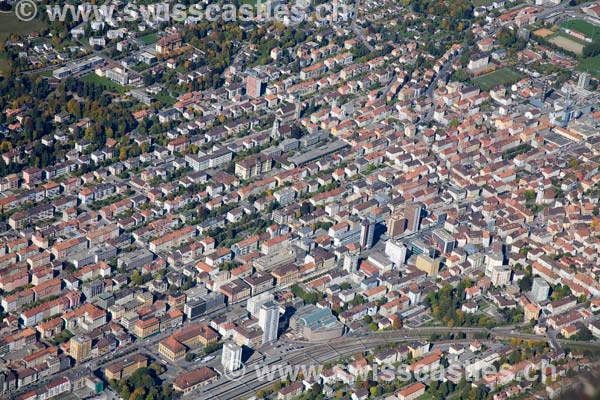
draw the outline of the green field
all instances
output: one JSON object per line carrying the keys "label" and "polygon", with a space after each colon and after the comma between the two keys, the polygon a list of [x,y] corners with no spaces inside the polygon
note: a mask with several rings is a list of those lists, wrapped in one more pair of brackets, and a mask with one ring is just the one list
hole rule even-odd
{"label": "green field", "polygon": [[495,0],[473,0],[473,6],[475,7],[488,6]]}
{"label": "green field", "polygon": [[596,39],[600,39],[600,27],[597,26],[584,20],[578,19],[574,19],[572,20],[568,20],[561,23],[561,27],[567,29],[571,29],[579,32],[585,35],[590,38]]}
{"label": "green field", "polygon": [[521,75],[511,70],[507,69],[501,69],[485,75],[474,78],[473,82],[483,90],[486,91],[491,89],[499,85],[509,85],[517,82],[521,77]]}
{"label": "green field", "polygon": [[13,13],[0,13],[0,42],[4,43],[8,39],[11,34],[18,35],[26,35],[32,32],[43,30],[46,26],[45,23],[37,19],[29,22],[20,21]]}
{"label": "green field", "polygon": [[582,72],[588,72],[596,77],[600,79],[600,55],[591,58],[581,59],[580,63],[576,69]]}
{"label": "green field", "polygon": [[430,393],[426,393],[416,399],[417,400],[433,400],[437,399],[437,397]]}
{"label": "green field", "polygon": [[176,99],[167,94],[161,93],[155,96],[158,101],[168,106],[171,106],[175,104],[176,103]]}
{"label": "green field", "polygon": [[127,89],[105,77],[99,76],[92,72],[85,76],[80,79],[85,82],[91,82],[103,86],[106,90],[115,92],[119,94],[124,94]]}
{"label": "green field", "polygon": [[[11,35],[26,35],[35,31],[40,31],[45,28],[46,24],[42,21],[36,20],[29,22],[21,22],[13,13],[0,13],[0,43],[4,43]],[[0,53],[0,72],[5,72],[7,69],[7,62],[6,53]]]}
{"label": "green field", "polygon": [[146,45],[151,44],[152,44],[158,41],[158,35],[155,33],[151,33],[146,35],[145,35],[138,38],[140,40],[146,44]]}

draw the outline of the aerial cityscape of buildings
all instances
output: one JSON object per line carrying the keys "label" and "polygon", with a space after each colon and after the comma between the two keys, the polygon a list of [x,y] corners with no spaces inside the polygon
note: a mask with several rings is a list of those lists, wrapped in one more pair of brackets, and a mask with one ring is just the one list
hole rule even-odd
{"label": "aerial cityscape of buildings", "polygon": [[[182,22],[165,18],[124,18],[130,4],[145,8],[147,2],[107,1],[97,4],[116,13],[85,20],[52,20],[43,7],[56,2],[30,2],[37,15],[23,23],[23,1],[0,1],[0,398],[25,400],[78,399],[168,400],[173,399],[350,399],[354,400],[595,398],[600,367],[600,3],[575,0],[404,0],[269,1],[251,6],[263,11],[291,5],[308,17],[302,20],[261,13],[249,21],[200,19],[194,12],[224,1],[191,2]],[[321,18],[320,8],[337,11]]]}

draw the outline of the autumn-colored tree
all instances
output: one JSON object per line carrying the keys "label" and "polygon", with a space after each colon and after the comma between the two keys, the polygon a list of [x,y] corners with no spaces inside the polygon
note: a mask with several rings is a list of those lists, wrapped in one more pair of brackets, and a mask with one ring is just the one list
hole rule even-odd
{"label": "autumn-colored tree", "polygon": [[143,400],[145,396],[145,392],[144,388],[138,387],[140,388],[136,388],[131,394],[129,398],[129,400]]}
{"label": "autumn-colored tree", "polygon": [[127,148],[125,147],[121,147],[119,153],[119,160],[122,161],[126,160],[128,156],[127,152]]}
{"label": "autumn-colored tree", "polygon": [[13,145],[9,141],[5,140],[0,144],[0,151],[3,152],[7,152],[12,150],[13,149]]}
{"label": "autumn-colored tree", "polygon": [[67,104],[67,111],[77,119],[81,118],[81,104],[75,99],[71,99]]}
{"label": "autumn-colored tree", "polygon": [[131,277],[131,281],[133,285],[138,286],[142,284],[142,278],[139,272],[140,271],[134,270],[132,275]]}

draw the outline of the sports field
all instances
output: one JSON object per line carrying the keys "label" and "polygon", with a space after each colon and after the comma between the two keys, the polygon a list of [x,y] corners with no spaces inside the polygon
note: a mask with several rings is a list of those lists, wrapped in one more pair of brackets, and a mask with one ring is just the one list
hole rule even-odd
{"label": "sports field", "polygon": [[583,34],[591,39],[595,38],[596,39],[600,39],[600,27],[593,24],[584,20],[578,19],[574,19],[572,20],[568,20],[561,23],[561,27],[568,29],[574,30]]}
{"label": "sports field", "polygon": [[545,38],[546,37],[554,35],[555,32],[546,28],[542,28],[533,32],[533,34],[539,37]]}
{"label": "sports field", "polygon": [[584,44],[565,34],[560,33],[548,39],[549,42],[557,46],[573,53],[577,55],[581,55],[585,46]]}
{"label": "sports field", "polygon": [[517,82],[522,76],[516,72],[509,69],[501,69],[485,75],[474,78],[473,82],[483,90],[486,91],[500,85],[509,85]]}

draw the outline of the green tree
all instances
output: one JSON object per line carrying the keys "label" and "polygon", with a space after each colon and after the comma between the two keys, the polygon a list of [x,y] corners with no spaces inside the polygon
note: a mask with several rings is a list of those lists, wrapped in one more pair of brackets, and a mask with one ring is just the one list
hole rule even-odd
{"label": "green tree", "polygon": [[575,339],[577,340],[588,341],[592,340],[594,338],[592,332],[585,326],[584,326],[579,329],[579,332],[575,335]]}
{"label": "green tree", "polygon": [[521,291],[522,292],[526,292],[530,290],[531,290],[532,284],[532,280],[530,276],[526,275],[519,281],[519,287]]}
{"label": "green tree", "polygon": [[553,291],[551,296],[553,300],[560,300],[570,295],[571,295],[571,291],[569,287],[566,285],[561,285],[560,283],[553,287]]}
{"label": "green tree", "polygon": [[521,354],[520,352],[515,350],[509,355],[508,362],[512,365],[514,365],[520,362]]}
{"label": "green tree", "polygon": [[128,387],[126,386],[124,386],[119,393],[120,397],[123,399],[129,399],[130,395],[130,392]]}
{"label": "green tree", "polygon": [[172,396],[172,390],[171,386],[167,383],[166,382],[162,384],[161,394],[163,399],[170,399]]}
{"label": "green tree", "polygon": [[536,194],[535,190],[526,190],[523,192],[524,198],[525,196],[526,201],[534,201],[536,198]]}

